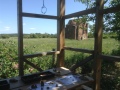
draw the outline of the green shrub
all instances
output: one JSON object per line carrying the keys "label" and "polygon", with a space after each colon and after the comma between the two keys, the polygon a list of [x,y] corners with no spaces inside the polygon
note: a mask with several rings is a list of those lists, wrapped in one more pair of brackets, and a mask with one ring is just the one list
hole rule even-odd
{"label": "green shrub", "polygon": [[0,38],[5,39],[7,39],[11,37],[8,35],[0,35]]}

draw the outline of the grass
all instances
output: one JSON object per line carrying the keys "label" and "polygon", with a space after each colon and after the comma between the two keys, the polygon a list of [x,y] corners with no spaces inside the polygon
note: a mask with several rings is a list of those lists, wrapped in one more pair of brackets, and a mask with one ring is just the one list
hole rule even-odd
{"label": "grass", "polygon": [[[57,39],[55,38],[41,38],[37,39],[24,39],[24,50],[25,48],[29,49],[29,51],[33,53],[37,52],[50,51],[55,48],[56,50],[57,46]],[[94,39],[92,38],[89,39],[80,41],[76,40],[65,39],[65,46],[77,48],[80,48],[93,50],[94,48]],[[113,39],[103,39],[102,48],[102,52],[106,54],[110,54],[114,48],[115,49],[118,48],[119,43],[115,40]],[[13,39],[11,39],[16,42],[18,41]]]}
{"label": "grass", "polygon": [[[14,68],[14,66],[16,66],[18,62],[18,45],[17,38],[11,38],[7,39],[0,39],[0,76],[2,78],[7,78],[11,77],[18,76],[18,67]],[[57,39],[55,38],[39,38],[35,39],[24,39],[24,44],[23,46],[24,50],[24,54],[32,54],[41,52],[50,51],[57,48]],[[102,63],[102,73],[106,75],[113,73],[115,74],[113,78],[102,75],[101,82],[102,82],[101,85],[102,90],[118,90],[114,88],[119,88],[120,86],[119,81],[120,83],[119,72],[118,74],[117,70],[120,70],[115,68],[114,63],[106,62],[106,61]],[[76,40],[65,39],[65,46],[76,48],[78,48],[94,50],[94,39],[92,38],[89,39],[80,41]],[[65,50],[65,67],[70,68],[74,63],[79,61],[86,57],[86,56],[90,54],[86,54],[78,52],[71,51]],[[120,45],[119,44],[116,40],[112,39],[103,39],[102,46],[102,53],[107,55],[111,55],[114,49],[114,53],[119,53],[115,51],[116,49],[117,50]],[[52,62],[53,64],[52,57],[53,56],[44,56],[42,57],[37,57],[29,60],[39,67],[40,67],[44,70],[49,69],[47,68],[52,68]],[[38,72],[38,71],[34,69],[30,66],[25,63],[24,64],[24,70],[25,74],[31,73]],[[79,73],[80,71],[81,73],[81,69],[77,69]],[[111,85],[112,85],[112,87],[108,87]]]}
{"label": "grass", "polygon": [[[16,64],[18,61],[18,52],[17,48],[18,50],[18,45],[17,38],[10,38],[8,39],[0,39],[0,61],[4,61],[5,64],[3,66],[5,65],[8,70],[10,71],[8,67],[12,67],[13,65],[13,63],[10,63],[8,62],[14,62]],[[41,52],[50,51],[53,49],[57,49],[57,39],[55,38],[39,38],[35,39],[24,39],[23,43],[25,44],[23,46],[24,50],[24,54],[32,54]],[[72,40],[68,39],[65,39],[65,46],[76,48],[88,49],[93,50],[94,48],[94,39],[92,38],[89,39],[80,41],[71,39]],[[70,51],[66,50],[65,53],[65,63],[66,67],[69,67],[74,63],[80,59],[85,57],[85,56],[89,54],[85,54],[78,52]],[[42,67],[42,69],[46,69],[51,67],[52,61],[52,56],[46,56],[44,57],[39,57],[31,59],[29,60],[32,62],[36,64],[37,65]],[[112,39],[103,39],[103,43],[102,48],[104,54],[111,54],[111,53],[113,49],[117,49],[118,45],[118,42],[116,40]],[[32,67],[28,66],[25,64],[24,68],[26,68],[25,71],[27,73],[29,73],[29,68],[31,68]],[[9,66],[7,63],[6,63],[7,62],[9,63]],[[10,75],[12,76],[15,74]],[[11,70],[14,71],[16,70]],[[35,71],[36,73],[36,70]]]}

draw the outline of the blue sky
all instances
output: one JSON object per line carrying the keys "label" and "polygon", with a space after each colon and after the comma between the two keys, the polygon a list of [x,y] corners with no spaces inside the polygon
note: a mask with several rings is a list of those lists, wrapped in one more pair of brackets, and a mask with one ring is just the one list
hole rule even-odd
{"label": "blue sky", "polygon": [[[15,33],[17,33],[17,0],[0,0],[0,34]],[[26,33],[48,33],[53,34],[57,33],[57,21],[55,20],[47,19],[31,18],[23,17],[23,32]],[[42,14],[41,12],[41,8],[43,4],[42,0],[23,0],[23,12],[27,12],[32,13]],[[66,0],[66,4],[65,9],[66,9],[65,13],[66,15],[72,13],[80,11],[86,9],[86,6],[78,2],[74,2],[74,0]],[[56,17],[57,13],[57,0],[44,0],[45,4],[45,5],[47,8],[46,16],[47,15],[55,15]],[[68,23],[68,20],[66,20],[65,23]]]}

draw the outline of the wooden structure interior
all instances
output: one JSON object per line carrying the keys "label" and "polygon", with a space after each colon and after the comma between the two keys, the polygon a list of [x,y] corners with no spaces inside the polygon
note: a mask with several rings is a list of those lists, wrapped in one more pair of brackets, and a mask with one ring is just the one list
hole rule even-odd
{"label": "wooden structure interior", "polygon": [[[111,56],[103,55],[102,52],[102,38],[103,28],[102,30],[103,24],[103,15],[106,14],[110,13],[119,12],[120,10],[120,5],[118,5],[118,6],[105,9],[103,8],[104,4],[104,0],[96,0],[96,7],[89,9],[77,12],[67,15],[65,15],[65,0],[57,0],[57,16],[45,15],[39,14],[27,13],[22,11],[22,0],[17,0],[18,8],[17,7],[18,11],[18,45],[19,49],[18,47],[19,67],[19,75],[22,76],[24,75],[24,67],[23,69],[24,62],[30,65],[34,68],[40,71],[42,71],[42,69],[41,68],[34,65],[34,64],[27,60],[29,58],[31,58],[46,55],[51,55],[56,54],[57,56],[57,66],[59,67],[64,66],[64,60],[65,50],[68,50],[80,52],[87,53],[91,54],[91,56],[82,63],[88,62],[92,58],[94,61],[94,90],[100,90],[100,85],[101,67],[101,63],[102,59],[116,61],[120,61],[120,57],[116,56]],[[52,19],[57,20],[57,49],[58,50],[44,53],[40,53],[28,55],[24,55],[23,50],[23,17],[39,18]],[[84,15],[91,14],[94,13],[95,13],[96,17],[95,30],[94,49],[95,50],[89,50],[77,48],[74,48],[65,46],[65,20],[74,17],[78,17]],[[79,65],[79,64],[75,66],[76,69]]]}

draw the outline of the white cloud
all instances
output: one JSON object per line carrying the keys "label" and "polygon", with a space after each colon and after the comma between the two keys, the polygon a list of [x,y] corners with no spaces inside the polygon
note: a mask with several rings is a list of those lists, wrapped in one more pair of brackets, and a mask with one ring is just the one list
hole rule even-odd
{"label": "white cloud", "polygon": [[30,28],[31,30],[35,30],[37,28]]}
{"label": "white cloud", "polygon": [[5,31],[11,30],[9,29],[12,27],[7,26],[3,28],[5,28]]}

